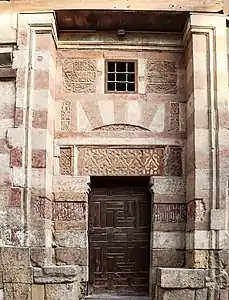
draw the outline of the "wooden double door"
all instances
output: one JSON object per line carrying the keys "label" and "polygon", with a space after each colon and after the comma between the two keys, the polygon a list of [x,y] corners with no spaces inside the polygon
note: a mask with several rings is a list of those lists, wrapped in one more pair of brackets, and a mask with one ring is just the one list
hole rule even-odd
{"label": "wooden double door", "polygon": [[89,294],[131,295],[148,295],[149,289],[149,276],[150,226],[151,208],[148,182],[147,178],[124,178],[96,178],[92,179],[92,188],[89,200]]}

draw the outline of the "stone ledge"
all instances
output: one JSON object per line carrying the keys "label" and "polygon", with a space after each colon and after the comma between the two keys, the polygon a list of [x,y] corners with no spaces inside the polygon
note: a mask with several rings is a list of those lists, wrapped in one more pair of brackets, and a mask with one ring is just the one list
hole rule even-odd
{"label": "stone ledge", "polygon": [[194,289],[203,288],[205,287],[205,283],[206,271],[202,269],[193,269],[165,268],[158,268],[156,272],[156,275],[157,285],[163,288],[174,289],[180,289],[189,288]]}
{"label": "stone ledge", "polygon": [[81,267],[74,265],[68,266],[52,266],[40,268],[34,268],[34,283],[64,283],[78,281],[81,279],[81,274],[82,270]]}

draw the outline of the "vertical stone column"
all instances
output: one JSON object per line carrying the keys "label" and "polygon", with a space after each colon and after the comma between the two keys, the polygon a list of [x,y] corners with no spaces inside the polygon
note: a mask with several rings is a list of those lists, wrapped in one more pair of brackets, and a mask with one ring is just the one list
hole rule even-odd
{"label": "vertical stone column", "polygon": [[[224,249],[229,247],[228,239],[225,238],[228,233],[228,217],[226,193],[227,189],[228,157],[228,81],[227,58],[226,31],[226,19],[224,15],[191,14],[188,21],[184,35],[186,71],[187,124],[187,137],[186,184],[187,188],[186,192],[187,210],[186,241],[186,266],[193,268],[209,268],[212,270],[220,266],[214,263],[217,250]],[[216,287],[218,283],[216,279],[218,275],[212,271],[211,270],[209,274],[213,281]]]}
{"label": "vertical stone column", "polygon": [[18,37],[18,51],[15,53],[14,66],[17,70],[17,84],[16,107],[15,122],[16,128],[12,138],[20,141],[21,148],[17,149],[18,154],[22,153],[23,160],[21,178],[23,177],[23,211],[21,215],[24,225],[24,233],[23,246],[31,246],[31,259],[34,265],[51,264],[52,227],[51,220],[52,196],[53,151],[53,106],[55,87],[54,88],[55,76],[55,65],[56,55],[55,40],[56,36],[54,16],[53,13],[42,13],[40,14],[19,14]]}

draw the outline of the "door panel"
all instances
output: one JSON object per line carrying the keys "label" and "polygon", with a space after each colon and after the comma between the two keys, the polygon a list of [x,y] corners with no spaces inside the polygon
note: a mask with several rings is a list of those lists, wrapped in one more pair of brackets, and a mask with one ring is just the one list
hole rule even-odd
{"label": "door panel", "polygon": [[89,291],[90,294],[100,294],[105,293],[119,295],[148,295],[149,285],[149,260],[150,212],[150,200],[147,187],[118,186],[114,187],[108,186],[105,188],[93,187],[89,199],[89,249],[90,253],[89,270],[90,268]]}

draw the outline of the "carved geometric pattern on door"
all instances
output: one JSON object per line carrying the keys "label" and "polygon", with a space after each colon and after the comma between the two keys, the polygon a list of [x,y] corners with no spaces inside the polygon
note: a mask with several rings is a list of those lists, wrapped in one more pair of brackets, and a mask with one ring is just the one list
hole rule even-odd
{"label": "carved geometric pattern on door", "polygon": [[89,284],[89,293],[98,294],[105,293],[119,295],[148,295],[149,289],[149,252],[150,248],[149,244],[150,226],[150,201],[147,187],[109,187],[105,188],[93,188],[89,199],[89,248],[90,254],[89,271],[90,275]]}

